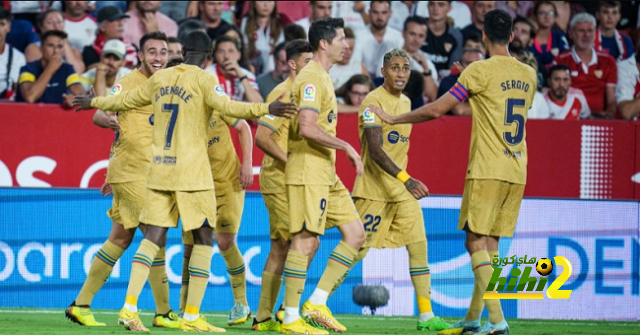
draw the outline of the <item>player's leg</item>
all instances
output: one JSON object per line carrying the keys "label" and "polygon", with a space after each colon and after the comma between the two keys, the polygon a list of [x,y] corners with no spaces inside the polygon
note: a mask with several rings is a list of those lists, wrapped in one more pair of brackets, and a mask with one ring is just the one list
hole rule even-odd
{"label": "player's leg", "polygon": [[194,243],[193,236],[193,232],[182,232],[183,254],[182,275],[180,295],[180,312],[184,313],[187,298],[188,294],[188,288],[190,276],[188,268],[193,248]]}
{"label": "player's leg", "polygon": [[281,332],[287,334],[329,334],[326,331],[312,327],[301,318],[299,313],[300,299],[304,289],[310,256],[316,252],[318,236],[324,233],[326,218],[327,200],[329,196],[329,186],[307,185],[287,185],[287,193],[289,205],[290,225],[289,230],[292,235],[292,241],[287,255],[283,272],[285,277],[285,294],[284,301],[285,313]]}
{"label": "player's leg", "polygon": [[243,209],[245,191],[230,191],[221,195],[216,195],[217,207],[217,219],[215,229],[216,232],[215,239],[225,263],[230,280],[231,287],[234,298],[234,305],[230,311],[228,319],[228,325],[237,325],[245,323],[249,318],[251,313],[248,304],[246,293],[246,273],[244,260],[236,242],[237,236],[240,226]]}
{"label": "player's leg", "polygon": [[335,319],[326,304],[330,293],[341,281],[351,267],[354,260],[365,241],[365,236],[363,226],[347,189],[338,181],[335,186],[331,188],[327,205],[327,226],[338,226],[343,238],[333,250],[319,283],[309,299],[302,307],[302,312],[313,319],[327,329],[343,332],[347,329]]}
{"label": "player's leg", "polygon": [[87,277],[78,295],[74,301],[65,311],[66,317],[76,323],[87,326],[104,326],[107,324],[96,322],[93,315],[90,310],[91,303],[94,296],[102,287],[111,274],[113,267],[123,253],[130,245],[135,233],[135,228],[129,229],[125,229],[122,224],[113,221],[110,235],[101,248],[96,254],[93,260]]}

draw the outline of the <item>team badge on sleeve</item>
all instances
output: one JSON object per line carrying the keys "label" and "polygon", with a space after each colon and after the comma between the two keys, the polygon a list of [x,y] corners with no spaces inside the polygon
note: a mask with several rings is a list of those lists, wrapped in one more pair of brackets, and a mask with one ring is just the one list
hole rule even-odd
{"label": "team badge on sleeve", "polygon": [[222,88],[218,85],[217,84],[214,88],[214,91],[220,96],[222,96],[226,95],[226,94]]}
{"label": "team badge on sleeve", "polygon": [[111,95],[117,95],[121,93],[122,89],[122,85],[118,84],[111,89],[110,94]]}
{"label": "team badge on sleeve", "polygon": [[303,101],[315,101],[316,90],[314,86],[310,84],[305,87],[304,92]]}
{"label": "team badge on sleeve", "polygon": [[366,108],[363,113],[363,122],[366,123],[375,123],[375,114],[368,108]]}

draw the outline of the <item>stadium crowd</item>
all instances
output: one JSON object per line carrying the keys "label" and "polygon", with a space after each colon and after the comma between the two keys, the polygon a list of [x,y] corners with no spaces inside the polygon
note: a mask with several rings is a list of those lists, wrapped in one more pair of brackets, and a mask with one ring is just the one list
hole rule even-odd
{"label": "stadium crowd", "polygon": [[[457,81],[459,73],[453,64],[458,61],[464,66],[487,57],[482,35],[484,14],[495,8],[505,9],[514,19],[514,39],[510,46],[512,55],[538,71],[538,92],[528,118],[551,119],[637,119],[640,111],[640,74],[636,55],[640,1],[314,1],[3,1],[0,10],[0,101],[61,104],[68,106],[75,95],[85,93],[92,85],[98,95],[106,95],[119,79],[138,65],[137,53],[140,37],[146,33],[159,30],[170,36],[170,56],[181,56],[181,37],[195,30],[205,31],[214,42],[212,55],[206,70],[215,73],[227,94],[237,101],[262,102],[273,89],[288,77],[284,43],[299,38],[305,38],[310,25],[316,19],[330,16],[343,18],[347,27],[345,31],[350,49],[342,61],[331,69],[330,74],[339,99],[339,113],[355,113],[366,95],[383,82],[380,72],[383,54],[392,48],[402,48],[412,57],[410,81],[404,92],[416,108],[445,94]],[[449,114],[463,116],[472,113],[468,103],[457,105]]]}

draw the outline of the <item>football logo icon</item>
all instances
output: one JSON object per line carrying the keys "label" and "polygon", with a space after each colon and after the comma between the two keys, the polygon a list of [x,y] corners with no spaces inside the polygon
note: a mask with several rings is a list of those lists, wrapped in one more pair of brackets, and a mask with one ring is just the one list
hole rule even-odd
{"label": "football logo icon", "polygon": [[537,261],[536,266],[536,271],[542,276],[547,276],[552,273],[553,269],[553,264],[550,259],[546,258],[542,258]]}

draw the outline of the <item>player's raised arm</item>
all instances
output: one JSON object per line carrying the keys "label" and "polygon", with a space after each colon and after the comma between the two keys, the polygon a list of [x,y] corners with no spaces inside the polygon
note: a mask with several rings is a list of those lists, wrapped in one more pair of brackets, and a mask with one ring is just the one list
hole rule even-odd
{"label": "player's raised arm", "polygon": [[152,102],[150,93],[153,80],[148,80],[142,85],[130,91],[128,91],[118,95],[103,97],[95,97],[95,91],[88,95],[76,96],[73,101],[73,106],[78,106],[78,110],[84,110],[96,108],[112,111],[127,111],[149,105]]}
{"label": "player's raised arm", "polygon": [[385,122],[391,124],[418,123],[430,121],[439,118],[450,110],[455,106],[465,100],[460,100],[454,96],[451,92],[449,92],[434,102],[423,106],[409,113],[395,116],[391,116],[379,107],[374,105],[369,105],[368,107]]}

